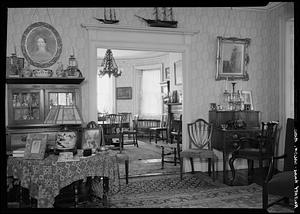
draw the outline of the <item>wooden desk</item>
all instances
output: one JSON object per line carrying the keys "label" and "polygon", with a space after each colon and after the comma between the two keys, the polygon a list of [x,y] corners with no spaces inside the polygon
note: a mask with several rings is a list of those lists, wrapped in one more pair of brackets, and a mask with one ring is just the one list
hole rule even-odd
{"label": "wooden desk", "polygon": [[19,179],[22,187],[29,189],[29,195],[37,200],[37,208],[46,208],[53,207],[55,200],[55,198],[59,193],[62,188],[67,186],[76,181],[90,177],[97,176],[104,177],[109,179],[109,183],[107,186],[107,191],[113,192],[117,192],[120,184],[119,181],[117,158],[114,153],[106,152],[102,152],[93,156],[80,158],[80,161],[61,162],[57,162],[58,156],[56,155],[51,155],[42,160],[27,160],[23,158],[15,158],[10,156],[7,161],[7,175]]}
{"label": "wooden desk", "polygon": [[220,143],[218,148],[215,149],[219,150],[223,152],[223,183],[225,184],[229,184],[228,179],[228,166],[229,154],[234,150],[233,143],[232,143],[235,136],[240,137],[253,137],[258,135],[261,130],[258,126],[257,128],[240,129],[234,130],[225,130],[218,128],[217,128],[216,132],[220,132],[219,133],[220,140],[219,138]]}
{"label": "wooden desk", "polygon": [[[234,149],[232,144],[233,136],[236,135],[239,137],[246,136],[244,137],[249,137],[257,135],[261,131],[260,126],[259,111],[209,111],[209,122],[213,124],[212,143],[212,147],[217,150],[223,152],[223,183],[228,184],[228,161],[229,155]],[[220,128],[221,124],[225,124],[226,122],[240,119],[246,122],[246,127],[247,128],[243,129],[223,130]]]}

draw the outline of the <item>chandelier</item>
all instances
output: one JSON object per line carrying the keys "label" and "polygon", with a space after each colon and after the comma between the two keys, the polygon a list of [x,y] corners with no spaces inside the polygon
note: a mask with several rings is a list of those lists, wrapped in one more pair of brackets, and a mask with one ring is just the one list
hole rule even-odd
{"label": "chandelier", "polygon": [[99,74],[97,74],[101,77],[107,74],[108,74],[110,78],[112,74],[114,76],[116,77],[120,76],[122,72],[119,70],[114,58],[113,57],[112,51],[109,49],[107,49],[106,53],[102,62],[99,70]]}

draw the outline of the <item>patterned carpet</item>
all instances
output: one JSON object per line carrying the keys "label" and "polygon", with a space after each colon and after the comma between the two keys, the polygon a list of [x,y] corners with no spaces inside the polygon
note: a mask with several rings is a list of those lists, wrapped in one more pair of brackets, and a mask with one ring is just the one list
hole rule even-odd
{"label": "patterned carpet", "polygon": [[[121,189],[118,193],[110,196],[109,204],[108,208],[218,208],[261,209],[262,205],[262,188],[256,184],[252,184],[248,186],[227,186],[217,181],[213,183],[211,178],[200,172],[193,174],[185,174],[183,179],[181,182],[179,175],[173,175],[155,176],[139,178],[132,178],[127,185],[122,180]],[[290,208],[279,205],[274,205],[268,209],[268,212],[275,213],[290,213],[295,212]],[[96,201],[90,203],[85,206],[87,208],[103,208],[102,204]],[[270,200],[274,200],[278,196],[270,196]]]}
{"label": "patterned carpet", "polygon": [[[170,174],[179,173],[179,163],[175,166],[171,163],[165,163],[164,169],[161,169],[161,149],[158,145],[157,147],[154,142],[149,143],[146,138],[146,142],[138,141],[139,147],[131,145],[124,146],[124,150],[121,152],[128,155],[130,163],[129,164],[129,177],[133,177],[148,174]],[[119,170],[120,172],[120,177],[123,178],[125,177],[125,169],[124,164],[120,164]]]}

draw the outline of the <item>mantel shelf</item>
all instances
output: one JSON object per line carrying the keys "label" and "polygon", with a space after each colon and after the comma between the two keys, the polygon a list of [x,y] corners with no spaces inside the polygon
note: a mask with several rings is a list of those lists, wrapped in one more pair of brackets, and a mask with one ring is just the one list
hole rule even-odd
{"label": "mantel shelf", "polygon": [[6,78],[6,83],[9,84],[79,84],[84,81],[85,78],[84,77],[74,78],[15,78],[10,77]]}
{"label": "mantel shelf", "polygon": [[135,27],[123,25],[103,25],[96,24],[98,25],[92,24],[81,24],[81,27],[86,29],[89,30],[95,30],[118,31],[133,32],[152,33],[170,34],[189,35],[194,35],[200,32],[198,31],[200,30],[194,30],[179,28],[174,28],[154,27]]}

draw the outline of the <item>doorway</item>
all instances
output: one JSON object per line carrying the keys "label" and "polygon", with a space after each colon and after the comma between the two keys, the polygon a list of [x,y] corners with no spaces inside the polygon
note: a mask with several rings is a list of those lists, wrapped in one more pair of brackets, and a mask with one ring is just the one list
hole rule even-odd
{"label": "doorway", "polygon": [[[96,57],[97,48],[105,48],[129,50],[159,51],[181,53],[182,55],[182,86],[183,90],[182,111],[183,116],[182,119],[182,148],[186,150],[188,139],[186,125],[188,121],[192,120],[191,112],[192,108],[190,104],[192,99],[192,89],[185,84],[191,81],[191,75],[187,75],[191,69],[192,53],[191,48],[193,36],[200,32],[183,29],[148,28],[134,28],[130,26],[112,26],[104,25],[100,26],[88,25],[80,25],[87,31],[88,35],[89,61],[87,62],[88,66],[88,70],[86,74],[86,84],[82,85],[82,90],[85,92],[86,96],[83,100],[83,104],[87,107],[83,112],[84,116],[88,121],[97,120],[97,104],[95,98],[97,95],[96,91],[97,83],[95,76],[95,71],[97,70]],[[185,159],[183,169],[185,172],[185,168],[190,169]]]}
{"label": "doorway", "polygon": [[[164,92],[161,87],[166,81],[170,81],[170,91],[178,91],[178,95],[182,93],[182,84],[175,84],[175,63],[182,60],[182,54],[173,52],[143,51],[145,50],[133,50],[111,49],[114,58],[119,70],[121,70],[121,76],[116,77],[105,75],[102,77],[97,76],[97,108],[99,113],[115,113],[126,112],[132,115],[138,115],[142,119],[160,119],[162,114],[166,112],[167,107],[163,105]],[[165,164],[163,171],[161,168],[161,147],[154,144],[154,140],[150,141],[148,135],[138,137],[139,143],[138,148],[131,144],[124,146],[123,152],[129,155],[131,161],[130,166],[130,176],[172,173],[178,172],[180,165],[175,166],[171,163]],[[124,87],[132,89],[132,96],[127,99],[118,99],[115,95],[116,90]],[[97,72],[105,55],[106,48],[97,48]],[[121,177],[123,173],[121,168],[121,175]]]}

